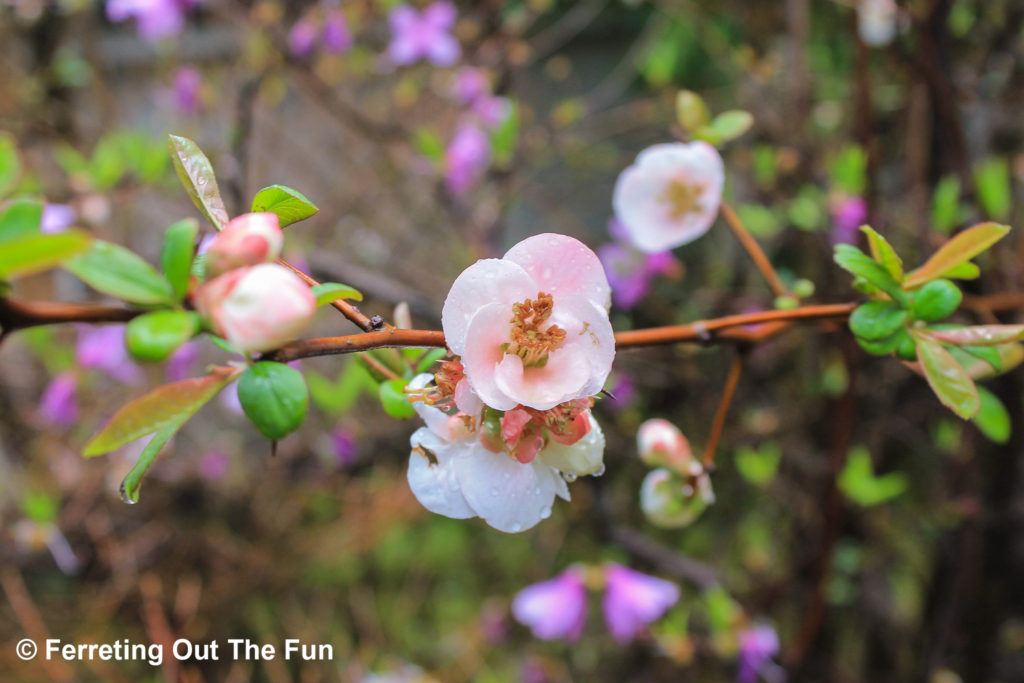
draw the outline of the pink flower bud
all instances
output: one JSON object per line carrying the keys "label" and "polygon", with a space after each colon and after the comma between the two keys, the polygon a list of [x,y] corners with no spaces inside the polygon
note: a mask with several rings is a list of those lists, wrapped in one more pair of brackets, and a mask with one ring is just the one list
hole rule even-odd
{"label": "pink flower bud", "polygon": [[209,245],[206,251],[206,272],[208,277],[212,278],[234,269],[276,260],[280,254],[283,238],[277,215],[268,212],[241,215],[231,220]]}
{"label": "pink flower bud", "polygon": [[194,301],[197,309],[215,332],[241,351],[259,352],[273,349],[297,337],[310,321],[316,309],[315,299],[308,286],[297,276],[285,267],[275,264],[263,264],[232,270],[204,284],[196,293]]}
{"label": "pink flower bud", "polygon": [[693,458],[689,442],[676,426],[664,419],[656,418],[645,421],[640,427],[637,434],[637,441],[640,458],[648,465],[656,467],[668,467],[680,473],[688,473],[689,465]]}

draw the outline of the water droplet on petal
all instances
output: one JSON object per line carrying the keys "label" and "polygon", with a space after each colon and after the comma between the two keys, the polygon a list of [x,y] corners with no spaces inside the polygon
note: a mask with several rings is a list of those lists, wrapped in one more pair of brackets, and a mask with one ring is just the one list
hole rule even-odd
{"label": "water droplet on petal", "polygon": [[518,532],[522,530],[522,528],[521,524],[517,523],[516,523],[512,525],[511,530],[513,532]]}
{"label": "water droplet on petal", "polygon": [[546,507],[541,510],[540,515],[541,519],[546,519],[550,517],[552,513],[551,507]]}
{"label": "water droplet on petal", "polygon": [[563,473],[563,477],[566,482],[572,483],[578,478],[576,474],[571,472]]}
{"label": "water droplet on petal", "polygon": [[606,466],[602,463],[601,467],[591,475],[594,477],[599,477],[603,476],[606,470]]}
{"label": "water droplet on petal", "polygon": [[492,487],[491,491],[491,495],[495,497],[499,495],[499,491],[497,487]]}
{"label": "water droplet on petal", "polygon": [[125,503],[130,505],[134,505],[137,501],[131,498],[126,489],[124,481],[122,482],[119,491],[121,500]]}
{"label": "water droplet on petal", "polygon": [[539,496],[540,495],[542,494],[542,490],[541,487],[536,487],[534,491],[534,494]]}

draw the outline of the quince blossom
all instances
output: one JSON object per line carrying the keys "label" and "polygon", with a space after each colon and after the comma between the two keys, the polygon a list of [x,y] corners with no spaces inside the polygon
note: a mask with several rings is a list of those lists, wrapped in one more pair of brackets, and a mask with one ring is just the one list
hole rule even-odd
{"label": "quince blossom", "polygon": [[588,398],[602,390],[614,357],[614,337],[608,317],[611,290],[598,257],[589,248],[571,237],[550,233],[534,236],[515,245],[500,259],[483,259],[468,268],[455,280],[443,307],[442,324],[449,349],[459,357],[470,385],[483,403],[496,410],[510,411],[520,406],[545,411],[575,399]]}
{"label": "quince blossom", "polygon": [[[480,517],[497,530],[513,533],[529,529],[550,515],[555,495],[569,501],[567,482],[581,475],[601,472],[605,442],[603,434],[588,410],[583,413],[588,430],[569,445],[550,439],[546,445],[540,444],[534,457],[525,462],[505,449],[496,449],[487,442],[488,428],[477,416],[460,411],[452,415],[446,414],[438,405],[452,409],[451,403],[438,401],[433,406],[424,399],[412,404],[427,425],[413,433],[411,440],[412,451],[407,476],[412,493],[430,511],[456,519]],[[422,396],[434,376],[423,374],[414,378],[407,389],[414,395],[419,391]],[[473,403],[473,396],[462,396],[460,403]],[[438,373],[441,384],[453,378]],[[454,376],[460,387],[467,384]],[[481,406],[480,414],[487,415]]]}
{"label": "quince blossom", "polygon": [[702,141],[656,144],[640,152],[634,164],[623,171],[617,180],[613,195],[613,205],[616,216],[625,228],[634,244],[643,252],[656,253],[691,242],[706,233],[714,221],[720,204],[724,180],[724,166],[721,158],[714,146]]}
{"label": "quince blossom", "polygon": [[280,254],[284,237],[279,225],[279,219],[276,214],[269,212],[259,212],[241,215],[233,219],[215,236],[206,249],[206,275],[211,278],[237,268],[276,260]]}

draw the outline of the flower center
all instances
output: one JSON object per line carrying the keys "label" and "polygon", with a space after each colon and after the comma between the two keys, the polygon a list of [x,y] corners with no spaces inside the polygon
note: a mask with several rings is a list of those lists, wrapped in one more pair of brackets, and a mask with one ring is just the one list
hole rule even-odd
{"label": "flower center", "polygon": [[666,186],[659,200],[669,205],[669,217],[673,220],[678,220],[691,213],[699,212],[702,208],[698,200],[704,188],[700,185],[689,184],[679,180],[672,180]]}
{"label": "flower center", "polygon": [[544,367],[548,360],[549,353],[562,345],[566,337],[566,331],[553,324],[543,327],[551,316],[553,307],[553,297],[549,294],[539,292],[535,300],[527,299],[520,303],[513,304],[513,316],[511,320],[510,341],[502,345],[502,349],[505,353],[519,356],[522,360],[524,368],[531,367]]}
{"label": "flower center", "polygon": [[428,405],[434,406],[444,410],[455,409],[454,396],[456,387],[465,377],[464,369],[461,362],[461,358],[457,357],[443,363],[434,376],[434,385],[416,390],[407,391],[409,402],[421,401]]}

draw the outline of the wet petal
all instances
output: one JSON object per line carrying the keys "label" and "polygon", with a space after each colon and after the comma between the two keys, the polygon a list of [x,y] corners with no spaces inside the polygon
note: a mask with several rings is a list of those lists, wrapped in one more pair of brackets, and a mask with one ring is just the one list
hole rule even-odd
{"label": "wet petal", "polygon": [[497,385],[495,379],[496,368],[505,355],[500,346],[509,340],[509,328],[510,306],[501,303],[484,306],[473,318],[466,336],[468,341],[463,349],[462,360],[466,375],[473,389],[483,403],[495,409],[504,411],[514,409],[519,402],[506,394]]}
{"label": "wet petal", "polygon": [[605,448],[605,439],[602,431],[596,420],[590,415],[590,422],[591,427],[587,434],[571,445],[565,445],[552,441],[539,453],[538,458],[541,462],[558,470],[563,473],[579,476],[594,474],[604,470],[603,455]]}
{"label": "wet petal", "polygon": [[555,495],[565,484],[552,468],[535,463],[523,464],[505,454],[492,453],[481,446],[474,449],[470,456],[457,458],[453,462],[463,494],[470,507],[491,526],[501,531],[512,533],[523,531],[532,527],[550,514]]}
{"label": "wet petal", "polygon": [[[466,457],[466,451],[471,446],[466,442],[451,444],[444,441],[428,428],[420,428],[410,437],[413,450],[410,455],[407,477],[410,488],[419,502],[430,511],[455,519],[464,519],[476,516],[461,492],[454,465],[457,459]],[[417,448],[430,452],[421,453]]]}
{"label": "wet petal", "polygon": [[551,321],[566,330],[567,334],[564,352],[570,351],[585,358],[589,366],[589,376],[587,382],[579,393],[562,400],[590,397],[602,389],[611,370],[615,352],[615,344],[614,333],[606,311],[589,300],[579,296],[564,296],[556,300]]}
{"label": "wet petal", "polygon": [[517,263],[532,277],[541,291],[555,295],[556,304],[562,295],[573,294],[584,296],[606,310],[610,307],[610,288],[603,268],[596,254],[579,240],[561,234],[545,233],[528,238],[515,245],[504,255],[503,259]]}
{"label": "wet petal", "polygon": [[583,388],[587,385],[590,375],[590,366],[586,356],[567,346],[549,353],[546,366],[525,368],[519,356],[505,354],[494,370],[493,379],[498,390],[514,402],[540,410],[547,410],[565,401],[585,396]]}
{"label": "wet petal", "polygon": [[503,304],[506,318],[511,319],[513,304],[538,295],[538,285],[523,268],[513,262],[497,259],[485,259],[476,262],[460,274],[453,284],[446,299],[442,312],[442,325],[449,348],[457,355],[465,355],[467,331],[474,316],[485,306],[492,304]]}

